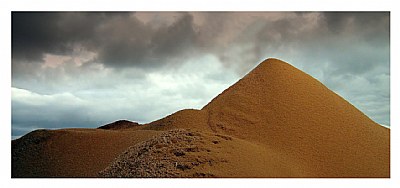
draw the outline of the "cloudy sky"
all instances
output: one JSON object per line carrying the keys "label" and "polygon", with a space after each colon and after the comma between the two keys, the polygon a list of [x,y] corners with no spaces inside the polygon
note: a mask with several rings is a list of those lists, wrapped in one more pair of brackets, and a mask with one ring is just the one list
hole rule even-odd
{"label": "cloudy sky", "polygon": [[389,118],[390,38],[390,16],[388,12],[358,12],[354,13],[326,12],[146,12],[90,13],[74,12],[52,13],[34,13],[12,12],[12,136],[15,138],[37,128],[97,127],[116,120],[123,119],[145,123],[156,120],[184,108],[200,108],[225,89],[234,83],[263,60],[270,57],[282,59],[316,78],[347,100],[379,124],[390,126]]}

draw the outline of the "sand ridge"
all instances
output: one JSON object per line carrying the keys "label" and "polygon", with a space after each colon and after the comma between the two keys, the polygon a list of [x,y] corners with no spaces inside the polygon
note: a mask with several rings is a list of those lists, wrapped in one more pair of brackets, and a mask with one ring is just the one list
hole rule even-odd
{"label": "sand ridge", "polygon": [[[128,126],[129,122],[107,124],[107,130],[101,129],[88,130],[70,129],[42,132],[45,135],[29,134],[12,142],[13,162],[13,177],[152,177],[390,177],[390,130],[377,124],[341,97],[330,90],[317,80],[287,63],[277,59],[267,59],[236,83],[224,91],[200,110],[182,110],[156,121],[143,125]],[[27,151],[34,151],[38,154],[33,156]]]}
{"label": "sand ridge", "polygon": [[112,123],[111,123],[98,127],[98,129],[115,130],[125,129],[136,128],[139,126],[140,126],[140,124],[136,122],[132,122],[127,120],[119,120]]}

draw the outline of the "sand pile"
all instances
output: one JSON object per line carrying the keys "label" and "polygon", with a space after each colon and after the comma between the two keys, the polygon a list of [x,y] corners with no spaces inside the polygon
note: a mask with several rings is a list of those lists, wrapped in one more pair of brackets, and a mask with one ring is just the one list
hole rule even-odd
{"label": "sand pile", "polygon": [[307,167],[297,164],[295,160],[289,160],[283,156],[266,147],[243,140],[216,133],[199,131],[184,129],[175,129],[165,132],[146,141],[137,144],[129,148],[118,157],[107,167],[103,170],[99,172],[99,177],[133,177],[140,178],[179,177],[183,178],[200,177],[306,177],[310,175]]}
{"label": "sand pile", "polygon": [[[116,123],[104,126],[110,130],[96,129],[51,131],[52,137],[41,139],[39,147],[27,135],[13,142],[13,177],[39,176],[50,177],[54,176],[69,177],[167,177],[390,177],[390,130],[378,125],[349,103],[315,79],[285,62],[275,59],[267,59],[243,78],[220,94],[200,110],[182,110],[164,118],[145,125],[133,125],[128,122]],[[34,150],[42,155],[30,156],[29,150]],[[52,165],[45,165],[49,159]],[[28,166],[30,170],[21,170]]]}
{"label": "sand pile", "polygon": [[315,171],[314,175],[318,177],[353,177],[357,176],[389,177],[390,150],[389,143],[389,129],[379,126],[356,108],[315,79],[285,62],[275,59],[268,59],[253,70],[242,79],[219,95],[203,108],[209,115],[209,125],[217,132],[222,132],[230,135],[273,147],[275,151],[293,159],[298,159],[300,164],[311,167]]}
{"label": "sand pile", "polygon": [[[46,153],[44,153],[45,148],[47,143],[53,136],[52,132],[44,130],[35,130],[25,135],[22,139],[18,139],[12,142],[12,177],[17,177],[21,176],[32,177],[36,176],[36,174],[48,174],[49,167],[46,162],[47,158]],[[41,160],[35,160],[35,158],[39,158]],[[19,160],[23,158],[25,160]]]}
{"label": "sand pile", "polygon": [[139,126],[140,124],[136,122],[132,122],[127,120],[118,120],[118,121],[98,127],[98,129],[115,130],[125,129],[132,128]]}
{"label": "sand pile", "polygon": [[63,129],[61,130],[45,130],[35,131],[24,136],[19,139],[12,141],[12,177],[96,177],[98,172],[110,164],[114,159],[117,156],[129,147],[161,133],[156,131],[128,130],[120,131],[96,129]]}
{"label": "sand pile", "polygon": [[[108,167],[99,173],[100,177],[183,177],[188,176],[188,174],[184,172],[203,165],[211,165],[216,162],[224,161],[213,159],[212,155],[207,155],[211,151],[204,142],[207,141],[199,132],[192,132],[182,129],[174,129],[158,136],[129,148],[121,155]],[[195,172],[189,175],[195,177],[202,176],[211,177],[215,175],[205,172]],[[214,140],[215,143],[220,141]]]}

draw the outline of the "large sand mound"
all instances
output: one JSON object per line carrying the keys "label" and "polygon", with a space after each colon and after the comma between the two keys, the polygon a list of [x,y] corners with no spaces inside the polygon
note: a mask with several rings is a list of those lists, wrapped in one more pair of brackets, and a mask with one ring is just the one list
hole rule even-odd
{"label": "large sand mound", "polygon": [[276,59],[267,59],[239,81],[227,89],[200,110],[182,110],[164,118],[145,125],[127,126],[131,123],[111,124],[105,127],[113,130],[93,129],[58,130],[36,135],[30,134],[12,142],[12,157],[13,177],[93,177],[98,175],[102,177],[390,177],[390,131],[374,122],[353,106],[312,77],[286,63]]}
{"label": "large sand mound", "polygon": [[262,63],[243,78],[214,99],[202,109],[209,113],[209,125],[216,132],[221,132],[241,138],[273,147],[275,151],[289,158],[297,159],[299,163],[312,168],[315,176],[328,177],[355,177],[362,176],[389,177],[389,155],[390,149],[389,144],[389,129],[382,127],[374,122],[356,108],[315,79],[285,62],[275,59],[269,59]]}

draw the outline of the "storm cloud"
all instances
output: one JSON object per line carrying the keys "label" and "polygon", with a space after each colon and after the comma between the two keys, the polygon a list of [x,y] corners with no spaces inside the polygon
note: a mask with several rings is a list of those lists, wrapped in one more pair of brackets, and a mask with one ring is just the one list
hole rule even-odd
{"label": "storm cloud", "polygon": [[389,115],[390,97],[389,92],[390,66],[390,14],[386,12],[12,12],[12,136],[18,136],[37,128],[86,127],[95,127],[105,123],[119,119],[128,119],[142,123],[155,120],[183,108],[200,108],[206,104],[214,97],[239,79],[263,60],[270,57],[280,58],[313,76],[350,102],[378,123],[390,126]]}
{"label": "storm cloud", "polygon": [[12,43],[13,60],[17,61],[38,62],[43,62],[45,54],[62,55],[71,55],[76,48],[97,53],[96,57],[93,61],[115,68],[122,68],[130,66],[151,67],[160,65],[178,57],[191,49],[195,43],[196,35],[193,25],[193,16],[187,13],[180,13],[171,25],[164,25],[160,27],[156,27],[151,24],[146,24],[137,18],[134,13],[53,13],[49,12],[45,13],[19,13],[17,12],[13,14],[13,21],[12,28],[13,32]]}

